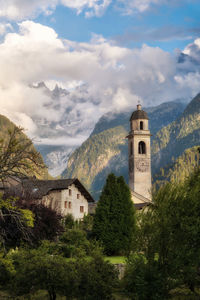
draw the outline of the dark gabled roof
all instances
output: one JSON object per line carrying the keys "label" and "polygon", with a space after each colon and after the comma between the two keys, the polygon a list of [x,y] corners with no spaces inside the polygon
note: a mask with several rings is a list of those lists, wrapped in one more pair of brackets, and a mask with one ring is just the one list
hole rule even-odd
{"label": "dark gabled roof", "polygon": [[25,191],[27,191],[31,192],[35,199],[38,199],[46,195],[51,191],[56,190],[61,191],[59,190],[68,189],[73,183],[85,197],[88,201],[89,202],[94,202],[94,200],[90,194],[77,178],[71,179],[51,180],[40,180],[29,178],[30,179],[26,179],[22,180],[22,185]]}
{"label": "dark gabled roof", "polygon": [[138,119],[145,119],[149,120],[148,116],[146,112],[142,110],[137,110],[133,112],[131,116],[130,121]]}

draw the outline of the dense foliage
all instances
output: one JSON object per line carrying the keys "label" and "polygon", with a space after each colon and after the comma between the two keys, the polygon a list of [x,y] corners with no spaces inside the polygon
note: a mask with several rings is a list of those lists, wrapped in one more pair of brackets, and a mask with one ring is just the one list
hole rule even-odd
{"label": "dense foliage", "polygon": [[66,299],[74,299],[89,300],[95,299],[99,300],[104,299],[111,299],[113,289],[117,281],[116,272],[113,266],[106,262],[100,257],[91,258],[90,261],[84,259],[72,261],[67,261],[60,255],[51,255],[47,253],[42,249],[28,251],[24,250],[15,253],[10,257],[15,267],[16,272],[14,276],[12,294],[16,296],[33,294],[39,290],[45,290],[48,292],[50,300],[56,299],[57,295],[66,296]]}
{"label": "dense foliage", "polygon": [[135,225],[135,213],[133,204],[131,200],[131,194],[129,188],[124,181],[123,177],[117,177],[113,174],[109,174],[108,177],[99,200],[94,218],[93,233],[96,238],[101,241],[107,254],[122,254],[129,253],[131,249],[133,240]]}
{"label": "dense foliage", "polygon": [[[148,211],[140,215],[138,222],[135,253],[140,253],[139,256],[135,254],[129,260],[127,271],[124,281],[125,289],[131,295],[139,299],[146,299],[145,295],[149,294],[149,299],[168,299],[174,288],[186,286],[193,294],[198,293],[200,282],[199,264],[200,258],[200,203],[199,199],[200,191],[200,170],[196,170],[194,174],[182,184],[174,185],[169,183],[162,187],[154,196],[153,202]],[[156,287],[158,292],[155,292],[155,283]],[[154,279],[152,284],[152,275]]]}
{"label": "dense foliage", "polygon": [[24,202],[20,202],[18,201],[17,203],[19,207],[31,211],[34,217],[34,225],[31,229],[31,242],[34,246],[35,245],[39,244],[42,240],[47,240],[54,241],[63,231],[64,230],[62,225],[61,222],[62,216],[56,212],[56,211],[49,207],[44,206],[43,204],[39,204],[28,202],[29,201]]}
{"label": "dense foliage", "polygon": [[166,181],[172,182],[175,183],[179,183],[184,182],[184,180],[190,176],[199,165],[200,159],[200,146],[196,146],[185,150],[183,154],[176,159],[175,161],[161,169],[159,173],[158,173],[154,176],[155,184],[156,188],[157,188],[166,183]]}
{"label": "dense foliage", "polygon": [[200,94],[198,94],[188,105],[185,110],[179,118],[167,126],[162,128],[156,135],[153,139],[152,148],[152,165],[154,166],[153,171],[154,174],[158,172],[160,168],[164,166],[172,163],[173,159],[177,159],[183,153],[185,149],[195,146],[199,145],[200,133],[200,124],[199,120],[200,114]]}
{"label": "dense foliage", "polygon": [[26,209],[22,209],[17,206],[15,198],[2,199],[0,195],[0,245],[5,251],[13,247],[20,246],[21,242],[25,242],[30,243],[32,238],[31,231],[34,225],[34,217],[31,211]]}

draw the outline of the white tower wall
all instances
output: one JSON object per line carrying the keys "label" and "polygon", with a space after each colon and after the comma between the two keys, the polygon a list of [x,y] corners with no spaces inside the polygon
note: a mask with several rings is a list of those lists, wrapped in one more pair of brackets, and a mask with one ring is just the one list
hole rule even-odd
{"label": "white tower wall", "polygon": [[151,135],[148,129],[148,123],[147,114],[141,110],[141,106],[139,106],[140,113],[134,112],[133,115],[133,119],[130,120],[130,124],[131,130],[128,136],[129,154],[129,184],[131,191],[139,195],[142,200],[143,196],[146,201],[151,201],[151,150],[150,139]]}

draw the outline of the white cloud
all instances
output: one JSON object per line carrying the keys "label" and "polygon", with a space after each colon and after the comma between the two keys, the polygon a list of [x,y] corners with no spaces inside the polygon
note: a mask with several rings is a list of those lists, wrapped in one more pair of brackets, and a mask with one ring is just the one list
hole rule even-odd
{"label": "white cloud", "polygon": [[0,17],[5,17],[12,20],[22,20],[28,17],[33,17],[38,14],[42,12],[43,13],[48,14],[55,8],[58,3],[58,0],[7,0],[0,0]]}
{"label": "white cloud", "polygon": [[194,42],[186,46],[186,47],[183,52],[184,54],[188,55],[192,58],[200,62],[200,38],[197,38]]}
{"label": "white cloud", "polygon": [[96,16],[101,16],[112,1],[113,0],[61,0],[62,4],[70,8],[72,8],[76,10],[79,15],[83,10],[86,10],[86,15],[87,17]]}
{"label": "white cloud", "polygon": [[42,13],[48,15],[52,13],[55,9],[57,5],[61,4],[69,8],[73,9],[79,14],[83,12],[87,18],[88,17],[96,16],[100,17],[111,4],[111,3],[122,10],[122,12],[127,14],[138,13],[143,13],[154,5],[161,5],[164,3],[174,3],[174,0],[111,0],[30,0],[0,0],[0,17],[4,17],[11,20],[23,20],[27,18],[33,18]]}
{"label": "white cloud", "polygon": [[[200,85],[200,74],[198,70],[191,72],[191,64],[183,63],[178,65],[176,55],[172,55],[158,48],[154,48],[144,45],[139,49],[130,49],[119,47],[99,36],[95,36],[90,43],[78,43],[67,40],[60,40],[53,29],[30,21],[26,21],[19,24],[19,32],[7,33],[4,41],[0,43],[0,102],[1,112],[17,123],[28,129],[28,135],[49,144],[52,139],[52,144],[61,143],[65,144],[69,142],[74,145],[82,142],[90,133],[98,119],[102,114],[109,111],[125,109],[133,110],[139,98],[144,105],[154,105],[181,97],[186,98],[192,97]],[[36,82],[46,82],[51,91],[42,85],[37,89]],[[63,88],[67,88],[68,92],[58,88],[53,91],[53,84],[57,84]],[[194,49],[190,44],[187,49]]]}
{"label": "white cloud", "polygon": [[79,15],[82,11],[86,11],[86,16],[91,16],[95,15],[97,16],[101,16],[110,4],[112,0],[31,0],[33,1],[25,0],[0,0],[0,17],[4,17],[8,19],[15,20],[23,20],[27,18],[33,18],[39,14],[42,13],[47,15],[52,13],[55,9],[57,5],[61,4],[69,8],[76,10]]}
{"label": "white cloud", "polygon": [[127,14],[132,14],[134,12],[139,12],[141,13],[147,10],[148,10],[151,5],[159,5],[167,1],[159,0],[118,0],[119,3],[121,3],[124,9],[124,12]]}
{"label": "white cloud", "polygon": [[6,32],[14,30],[13,29],[13,28],[11,24],[9,23],[0,23],[0,35],[4,35]]}

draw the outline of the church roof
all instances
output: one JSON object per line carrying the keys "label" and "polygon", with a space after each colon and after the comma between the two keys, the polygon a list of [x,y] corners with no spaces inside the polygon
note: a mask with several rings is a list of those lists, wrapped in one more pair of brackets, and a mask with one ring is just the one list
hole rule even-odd
{"label": "church roof", "polygon": [[147,113],[145,111],[141,110],[137,110],[133,112],[131,116],[130,121],[138,119],[147,119],[148,120],[149,119]]}

